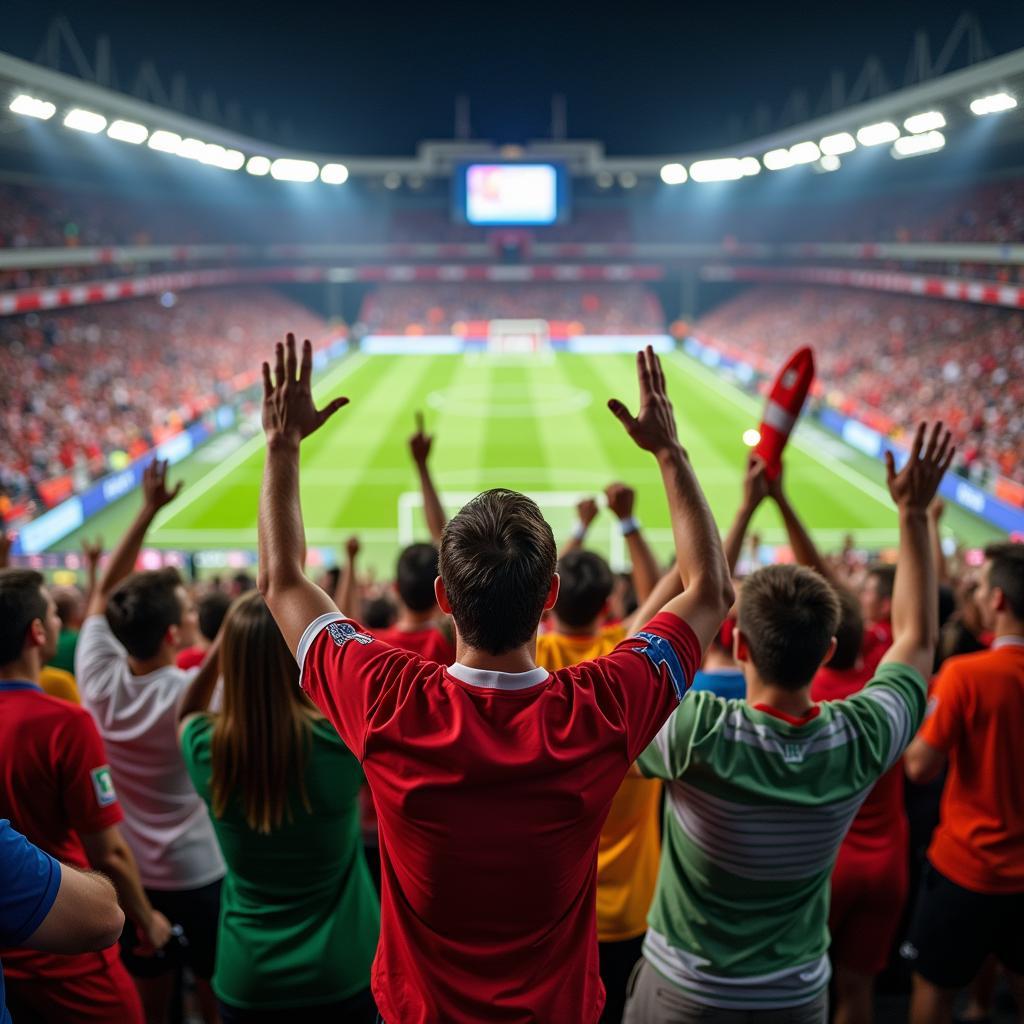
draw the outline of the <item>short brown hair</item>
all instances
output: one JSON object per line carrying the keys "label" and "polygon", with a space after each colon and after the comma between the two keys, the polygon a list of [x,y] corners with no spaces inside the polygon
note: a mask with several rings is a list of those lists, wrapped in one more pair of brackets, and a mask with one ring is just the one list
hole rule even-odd
{"label": "short brown hair", "polygon": [[599,554],[584,550],[575,550],[568,553],[558,561],[557,568],[560,579],[560,589],[554,612],[559,621],[572,628],[588,626],[600,615],[613,591],[615,579],[607,562]]}
{"label": "short brown hair", "polygon": [[984,550],[985,558],[992,563],[989,578],[989,587],[997,587],[1003,592],[1013,616],[1019,620],[1024,620],[1024,544],[1008,542],[988,545]]}
{"label": "short brown hair", "polygon": [[519,492],[496,488],[480,494],[461,509],[446,525],[441,541],[439,568],[459,635],[468,645],[498,655],[527,643],[537,628],[556,567],[557,553],[553,534],[535,502]]}
{"label": "short brown hair", "polygon": [[896,571],[896,565],[886,563],[872,565],[867,572],[867,577],[875,579],[879,598],[884,599],[891,599],[893,595]]}
{"label": "short brown hair", "polygon": [[46,619],[47,601],[43,591],[44,579],[41,574],[33,570],[18,568],[0,569],[0,665],[7,665],[17,660],[22,654],[28,629],[33,621]]}
{"label": "short brown hair", "polygon": [[838,671],[844,671],[854,668],[861,651],[863,643],[864,626],[860,603],[856,595],[848,587],[837,587],[836,592],[840,607],[840,618],[835,630],[837,643],[836,650],[828,663],[829,667]]}
{"label": "short brown hair", "polygon": [[741,587],[738,612],[738,626],[746,640],[753,663],[763,681],[796,691],[809,684],[825,656],[840,620],[840,604],[835,592],[825,579],[809,568],[792,565],[762,567],[745,579]]}
{"label": "short brown hair", "polygon": [[173,625],[180,625],[182,611],[177,592],[183,581],[175,568],[170,567],[157,570],[138,572],[125,579],[109,597],[106,614],[112,632],[133,658],[148,659],[156,655],[167,629]]}

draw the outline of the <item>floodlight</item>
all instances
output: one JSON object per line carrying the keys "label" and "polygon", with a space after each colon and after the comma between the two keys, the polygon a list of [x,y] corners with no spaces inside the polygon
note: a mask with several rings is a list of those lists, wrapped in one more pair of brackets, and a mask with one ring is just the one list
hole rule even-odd
{"label": "floodlight", "polygon": [[712,182],[734,180],[741,178],[744,174],[740,159],[733,157],[698,161],[692,164],[689,169],[690,178],[697,182]]}
{"label": "floodlight", "polygon": [[228,149],[224,153],[218,166],[224,169],[234,171],[240,170],[245,162],[244,154],[240,151],[233,149]]}
{"label": "floodlight", "polygon": [[907,132],[913,134],[920,134],[945,127],[947,121],[940,111],[929,111],[911,116],[904,120],[904,127]]}
{"label": "floodlight", "polygon": [[622,189],[630,189],[636,186],[638,182],[637,175],[631,171],[623,171],[618,176],[618,183]]}
{"label": "floodlight", "polygon": [[743,432],[742,439],[744,444],[749,447],[754,447],[760,442],[761,438],[760,432],[754,428],[749,428]]}
{"label": "floodlight", "polygon": [[310,182],[318,177],[321,168],[314,162],[306,160],[286,158],[277,158],[271,165],[270,173],[277,181]]}
{"label": "floodlight", "polygon": [[199,161],[205,164],[216,166],[220,166],[223,159],[227,152],[226,148],[218,144],[210,143],[204,145],[202,152],[198,156]]}
{"label": "floodlight", "polygon": [[766,169],[774,171],[788,168],[792,166],[794,162],[793,158],[789,150],[784,148],[778,148],[765,153],[763,157],[763,164]]}
{"label": "floodlight", "polygon": [[822,156],[817,165],[820,170],[824,172],[832,172],[838,170],[841,166],[841,161],[839,157],[833,154],[826,154]]}
{"label": "floodlight", "polygon": [[817,144],[811,141],[806,141],[795,144],[789,148],[789,155],[793,164],[801,164],[810,163],[818,160],[821,155],[820,149]]}
{"label": "floodlight", "polygon": [[384,175],[383,182],[385,188],[392,191],[400,188],[402,183],[401,173],[394,171],[389,171]]}
{"label": "floodlight", "polygon": [[892,155],[898,159],[934,152],[942,148],[945,144],[945,137],[940,131],[932,131],[924,134],[904,136],[896,140],[892,148]]}
{"label": "floodlight", "polygon": [[1012,109],[1018,105],[1015,97],[1005,92],[998,92],[973,100],[970,105],[971,112],[978,116],[1000,112]]}
{"label": "floodlight", "polygon": [[686,182],[688,176],[685,167],[679,163],[670,163],[663,166],[660,171],[661,180],[666,184],[671,185],[676,185]]}
{"label": "floodlight", "polygon": [[67,127],[90,134],[96,134],[102,131],[107,125],[107,121],[104,116],[95,112],[79,108],[73,108],[64,117],[63,124]]}
{"label": "floodlight", "polygon": [[9,109],[14,113],[43,120],[49,120],[54,114],[57,108],[52,102],[41,100],[26,94],[19,94],[10,102]]}
{"label": "floodlight", "polygon": [[153,149],[162,152],[177,154],[182,143],[181,136],[174,132],[163,130],[158,130],[153,132],[148,141],[148,146]]}
{"label": "floodlight", "polygon": [[246,169],[249,174],[256,176],[263,176],[269,173],[271,168],[271,163],[270,159],[264,156],[257,155],[249,158],[246,164]]}
{"label": "floodlight", "polygon": [[856,147],[856,143],[852,135],[848,132],[840,132],[823,137],[820,141],[821,152],[830,156],[839,156],[853,151]]}
{"label": "floodlight", "polygon": [[894,141],[901,135],[896,125],[888,121],[884,121],[862,127],[857,133],[857,141],[863,146],[872,146]]}
{"label": "floodlight", "polygon": [[328,163],[322,167],[320,174],[321,181],[328,184],[335,185],[340,185],[347,181],[349,174],[347,167],[345,165],[337,163]]}
{"label": "floodlight", "polygon": [[740,168],[743,176],[751,176],[759,174],[761,169],[760,161],[756,157],[748,156],[740,159]]}
{"label": "floodlight", "polygon": [[178,156],[188,159],[202,160],[206,152],[207,146],[203,141],[193,137],[183,139],[176,152]]}
{"label": "floodlight", "polygon": [[595,182],[598,188],[605,189],[611,188],[614,183],[614,177],[609,171],[602,171],[597,173],[595,178]]}
{"label": "floodlight", "polygon": [[134,122],[123,120],[115,120],[106,131],[109,138],[133,144],[140,144],[146,140],[149,134],[148,130],[144,125]]}

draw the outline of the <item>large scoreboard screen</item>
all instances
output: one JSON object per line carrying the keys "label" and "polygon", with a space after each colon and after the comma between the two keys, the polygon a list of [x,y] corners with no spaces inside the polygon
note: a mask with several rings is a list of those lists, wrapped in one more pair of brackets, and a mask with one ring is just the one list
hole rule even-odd
{"label": "large scoreboard screen", "polygon": [[567,178],[564,168],[551,163],[471,163],[455,168],[453,213],[456,220],[476,226],[544,226],[563,222],[568,216]]}

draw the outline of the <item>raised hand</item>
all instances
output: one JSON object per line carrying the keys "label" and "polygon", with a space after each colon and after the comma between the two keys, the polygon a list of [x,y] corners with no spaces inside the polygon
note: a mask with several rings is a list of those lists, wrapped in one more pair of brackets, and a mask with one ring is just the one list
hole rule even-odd
{"label": "raised hand", "polygon": [[637,370],[639,386],[640,407],[637,416],[633,417],[625,405],[617,399],[609,399],[608,407],[623,425],[635,443],[641,448],[656,454],[680,449],[673,410],[666,392],[665,379],[659,358],[650,345],[637,353]]}
{"label": "raised hand", "polygon": [[896,472],[894,459],[890,450],[885,453],[887,484],[894,502],[900,509],[925,512],[934,497],[944,474],[951,465],[955,451],[950,432],[945,430],[941,421],[937,421],[928,436],[926,445],[927,423],[923,422],[918,426],[909,457],[900,471]]}
{"label": "raised hand", "polygon": [[308,339],[303,342],[301,364],[297,360],[295,336],[289,332],[285,344],[277,343],[275,350],[275,364],[273,380],[269,363],[262,363],[262,372],[264,389],[262,421],[268,444],[282,440],[297,444],[319,428],[337,411],[349,402],[348,397],[335,398],[321,410],[317,410],[313,402],[311,391],[312,363],[312,345]]}
{"label": "raised hand", "polygon": [[91,543],[86,539],[81,540],[81,550],[84,563],[87,570],[91,572],[98,566],[104,550],[103,541],[102,537],[98,537]]}
{"label": "raised hand", "polygon": [[361,544],[358,536],[352,535],[347,539],[345,547],[347,556],[349,560],[354,560],[361,550]]}
{"label": "raised hand", "polygon": [[581,500],[576,507],[578,517],[580,522],[584,527],[588,527],[596,517],[599,511],[597,503],[593,497]]}
{"label": "raised hand", "polygon": [[609,509],[621,520],[629,519],[633,514],[636,494],[633,488],[623,482],[614,482],[606,487],[605,494]]}
{"label": "raised hand", "polygon": [[751,511],[757,508],[760,504],[772,491],[772,484],[767,480],[765,472],[766,465],[763,459],[759,456],[752,454],[748,458],[743,484],[743,506]]}
{"label": "raised hand", "polygon": [[181,491],[184,482],[179,481],[173,489],[169,489],[167,483],[167,474],[169,462],[155,459],[144,469],[142,483],[145,506],[154,513],[172,501]]}
{"label": "raised hand", "polygon": [[425,433],[423,413],[418,410],[415,414],[416,431],[409,439],[409,448],[414,462],[418,465],[425,465],[428,459],[433,441],[433,436]]}

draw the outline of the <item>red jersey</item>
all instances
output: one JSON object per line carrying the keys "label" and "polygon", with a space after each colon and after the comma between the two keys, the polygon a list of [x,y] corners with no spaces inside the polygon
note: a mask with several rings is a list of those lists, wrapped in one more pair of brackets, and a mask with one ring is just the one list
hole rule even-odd
{"label": "red jersey", "polygon": [[387,645],[339,615],[324,615],[309,625],[298,648],[302,685],[362,763],[379,813],[382,872],[381,936],[372,974],[372,989],[383,1019],[404,1024],[551,1021],[596,1022],[603,1007],[596,928],[596,876],[598,839],[613,799],[633,761],[657,733],[689,685],[702,655],[693,631],[673,614],[662,614],[606,656],[550,673],[541,668],[516,674],[479,671],[457,664],[447,668]]}
{"label": "red jersey", "polygon": [[893,638],[891,620],[883,620],[869,625],[865,625],[861,649],[861,653],[864,669],[869,678],[873,675],[886,651],[892,646]]}
{"label": "red jersey", "polygon": [[[123,816],[112,785],[104,747],[91,715],[82,707],[47,695],[32,682],[0,682],[0,818],[9,818],[12,825],[38,847],[61,862],[86,870],[91,869],[78,833],[95,833],[118,823]],[[6,975],[13,980],[39,977],[66,978],[96,972],[105,961],[118,961],[117,945],[103,952],[77,955],[61,955],[23,949],[4,950],[0,953]]]}
{"label": "red jersey", "polygon": [[[862,805],[843,842],[843,846],[865,854],[876,852],[889,852],[895,847],[905,850],[909,839],[909,825],[906,815],[904,793],[903,762],[901,757],[876,783]],[[819,669],[812,682],[811,696],[814,701],[827,701],[843,699],[861,690],[874,675],[876,669],[869,670],[862,662],[861,667],[847,670],[836,670],[825,667]]]}
{"label": "red jersey", "polygon": [[455,651],[443,633],[435,627],[430,626],[416,631],[406,631],[395,628],[368,630],[370,634],[388,645],[417,654],[425,660],[448,666],[455,661]]}
{"label": "red jersey", "polygon": [[193,646],[184,649],[179,652],[176,658],[176,666],[180,669],[184,671],[200,666],[204,660],[206,655],[206,650],[197,646]]}

